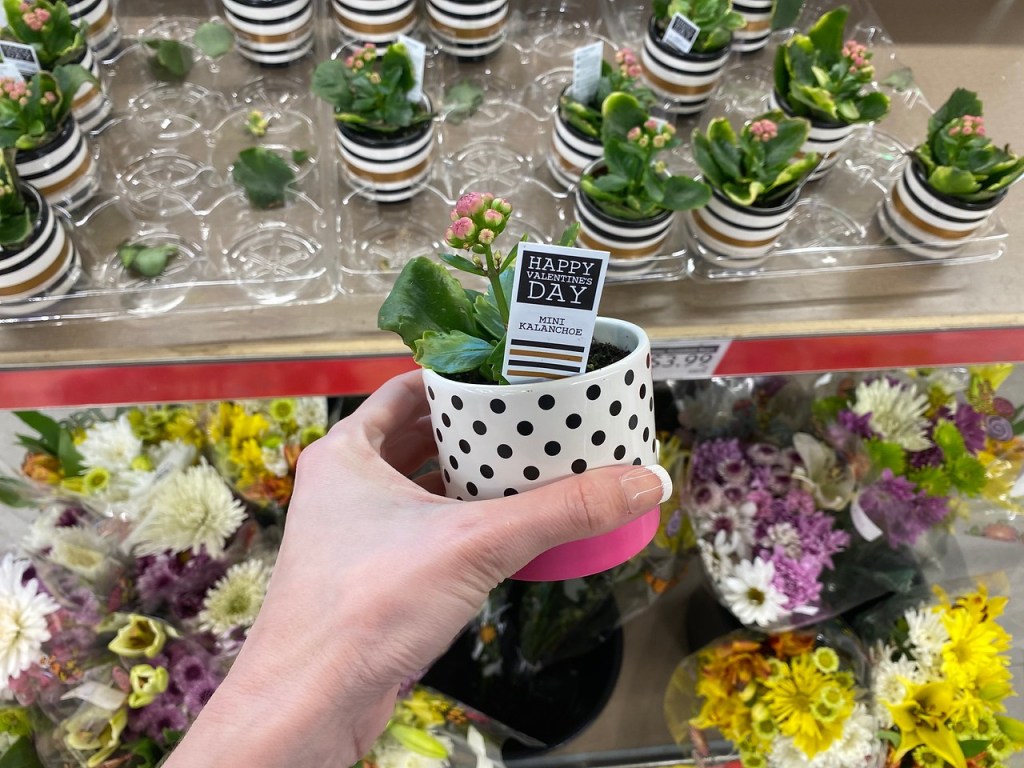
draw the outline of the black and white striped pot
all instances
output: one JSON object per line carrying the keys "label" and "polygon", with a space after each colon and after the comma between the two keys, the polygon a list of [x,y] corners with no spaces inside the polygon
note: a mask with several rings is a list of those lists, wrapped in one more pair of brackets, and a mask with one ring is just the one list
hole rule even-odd
{"label": "black and white striped pot", "polygon": [[[427,369],[423,374],[447,497],[463,500],[496,498],[517,494],[594,467],[622,464],[651,465],[657,461],[649,338],[639,326],[613,319],[598,317],[593,339],[610,343],[630,353],[608,367],[558,380],[509,385],[473,384],[451,380]],[[586,539],[549,551],[520,571],[516,577],[527,580],[555,580],[579,577],[610,568],[637,554],[653,537],[657,529],[656,509],[617,530],[623,533]],[[515,334],[510,334],[512,349],[516,350]]]}
{"label": "black and white striped pot", "polygon": [[362,43],[371,42],[383,48],[395,41],[399,35],[408,35],[417,23],[416,0],[330,0],[335,22],[340,31],[346,36]]}
{"label": "black and white striped pot", "polygon": [[34,149],[17,151],[15,157],[17,171],[22,181],[35,187],[48,203],[61,206],[70,211],[79,207],[94,195],[98,187],[98,170],[85,137],[72,116],[68,116],[55,136],[46,143]]}
{"label": "black and white striped pot", "polygon": [[560,110],[556,110],[552,121],[551,148],[548,157],[548,166],[555,179],[566,189],[577,183],[584,170],[590,165],[603,157],[603,146],[599,137],[591,137],[584,134],[563,119]]}
{"label": "black and white striped pot", "polygon": [[509,0],[425,0],[428,17],[428,25],[440,48],[444,51],[459,57],[470,58],[485,56],[497,51],[505,39],[509,8]]}
{"label": "black and white striped pot", "polygon": [[286,65],[305,56],[313,48],[313,0],[222,0],[226,20],[235,33],[239,53],[246,58],[262,65],[277,66]]}
{"label": "black and white striped pot", "polygon": [[74,245],[54,211],[35,189],[24,184],[22,188],[29,209],[35,212],[36,219],[31,233],[24,243],[16,247],[0,247],[0,316],[19,316],[38,313],[50,306],[71,289],[80,274],[80,262]]}
{"label": "black and white striped pot", "polygon": [[792,192],[782,203],[772,206],[739,206],[717,190],[713,190],[712,197],[704,208],[690,211],[693,235],[708,252],[714,263],[733,268],[742,268],[758,266],[777,242],[792,216],[800,194],[799,189]]}
{"label": "black and white striped pot", "polygon": [[118,49],[122,39],[121,31],[113,11],[110,0],[68,0],[67,4],[72,20],[77,23],[88,23],[87,42],[100,60],[110,59]]}
{"label": "black and white striped pot", "polygon": [[774,0],[734,0],[732,4],[733,10],[737,12],[744,18],[745,26],[733,32],[732,48],[740,53],[751,53],[763,49],[767,44],[771,35],[771,22]]}
{"label": "black and white striped pot", "polygon": [[364,198],[380,202],[398,202],[410,199],[425,182],[432,168],[436,130],[436,123],[432,120],[393,135],[358,131],[345,123],[338,123],[336,136],[346,174]]}
{"label": "black and white striped pot", "polygon": [[941,258],[955,255],[964,244],[977,235],[1008,191],[982,203],[969,203],[935,191],[928,186],[919,163],[911,159],[905,166],[901,176],[885,199],[879,211],[879,222],[886,234],[894,241],[913,254],[929,258]]}
{"label": "black and white striped pot", "polygon": [[[82,130],[87,131],[92,131],[100,126],[110,115],[112,108],[112,102],[105,92],[102,85],[97,85],[87,82],[82,84],[76,93],[73,101],[72,114]],[[73,58],[70,63],[80,64],[99,80],[100,76],[100,68],[96,57],[90,48],[86,46],[82,50],[81,54]]]}
{"label": "black and white striped pot", "polygon": [[[810,130],[808,138],[801,149],[800,155],[816,151],[822,159],[809,176],[807,181],[815,181],[825,177],[841,158],[841,151],[851,137],[855,128],[854,124],[828,123],[809,118]],[[779,109],[789,116],[793,116],[788,104],[774,89],[769,98],[771,109]]]}
{"label": "black and white striped pot", "polygon": [[720,80],[731,49],[729,45],[712,53],[684,53],[662,41],[655,19],[649,21],[641,53],[641,62],[646,80],[654,92],[669,103],[669,111],[675,114],[686,115],[698,113],[705,107]]}

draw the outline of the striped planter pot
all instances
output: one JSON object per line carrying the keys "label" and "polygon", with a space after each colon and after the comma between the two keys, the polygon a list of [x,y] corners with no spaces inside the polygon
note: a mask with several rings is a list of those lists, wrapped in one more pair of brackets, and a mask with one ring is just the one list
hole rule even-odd
{"label": "striped planter pot", "polygon": [[274,66],[287,65],[301,58],[311,51],[313,46],[313,0],[222,0],[226,20],[235,33],[239,53],[246,58],[261,65]]}
{"label": "striped planter pot", "polygon": [[[601,369],[562,379],[510,385],[473,384],[451,380],[429,370],[422,371],[447,497],[465,500],[496,498],[516,494],[595,467],[624,464],[649,465],[657,462],[650,346],[647,335],[637,325],[598,316],[593,338],[629,351],[626,357]],[[526,580],[555,580],[579,577],[613,567],[639,552],[652,538],[657,528],[656,508],[614,532],[550,549],[515,575]]]}
{"label": "striped planter pot", "polygon": [[436,130],[436,123],[432,120],[396,135],[363,133],[339,122],[337,128],[337,141],[346,174],[364,198],[380,202],[398,202],[410,199],[425,182],[432,168]]}
{"label": "striped planter pot", "polygon": [[459,57],[470,58],[485,56],[496,51],[504,41],[509,9],[509,0],[425,0],[428,17],[428,25],[440,48],[444,51]]}
{"label": "striped planter pot", "polygon": [[67,4],[71,18],[77,23],[84,22],[88,24],[87,35],[87,42],[99,59],[104,60],[111,58],[118,49],[122,39],[121,31],[113,12],[110,0],[68,0]]}
{"label": "striped planter pot", "polygon": [[31,234],[24,244],[14,248],[0,247],[0,316],[19,316],[37,313],[49,307],[70,290],[80,274],[80,263],[76,250],[63,225],[49,205],[33,187],[22,185],[28,207],[37,212],[36,221]]}
{"label": "striped planter pot", "polygon": [[551,149],[548,155],[548,166],[553,176],[563,187],[568,188],[577,183],[585,169],[603,157],[603,146],[600,139],[588,136],[582,133],[563,119],[560,110],[556,110],[552,122]]}
{"label": "striped planter pot", "polygon": [[799,197],[799,190],[795,190],[781,204],[769,207],[749,206],[738,206],[717,190],[713,190],[712,198],[703,209],[690,211],[693,235],[710,253],[714,262],[729,267],[741,268],[757,266],[774,246],[792,216]]}
{"label": "striped planter pot", "polygon": [[68,117],[57,134],[47,143],[31,150],[17,150],[15,157],[17,171],[22,181],[35,187],[49,204],[61,206],[70,211],[79,207],[93,196],[98,188],[98,169],[85,138],[73,117]]}
{"label": "striped planter pot", "polygon": [[342,34],[361,43],[371,42],[383,48],[395,41],[399,35],[408,35],[413,29],[417,21],[416,0],[330,0],[335,22]]}
{"label": "striped planter pot", "polygon": [[[112,108],[112,102],[105,92],[102,86],[97,86],[90,83],[84,83],[79,89],[75,95],[72,108],[72,114],[82,130],[87,131],[92,131],[99,127],[110,115]],[[100,79],[99,61],[88,46],[69,63],[77,63],[84,67],[96,78]]]}
{"label": "striped planter pot", "polygon": [[695,114],[702,110],[712,95],[720,79],[730,52],[730,45],[714,53],[683,53],[663,42],[653,16],[649,21],[641,53],[641,62],[647,82],[655,93],[669,102],[669,112],[681,115]]}
{"label": "striped planter pot", "polygon": [[879,223],[891,239],[913,254],[928,258],[941,258],[953,255],[983,227],[1008,190],[985,203],[968,203],[934,191],[927,185],[919,165],[911,159],[905,166],[902,174],[879,210]]}
{"label": "striped planter pot", "polygon": [[733,9],[745,19],[745,26],[733,32],[732,48],[741,53],[751,53],[763,49],[767,44],[771,35],[771,22],[774,0],[733,0]]}
{"label": "striped planter pot", "polygon": [[[842,149],[851,137],[856,126],[850,124],[826,123],[810,118],[811,127],[808,138],[803,146],[800,155],[815,151],[822,157],[818,165],[811,173],[807,181],[816,181],[827,175],[840,159]],[[771,109],[779,109],[789,116],[793,116],[787,102],[773,90],[769,99]]]}

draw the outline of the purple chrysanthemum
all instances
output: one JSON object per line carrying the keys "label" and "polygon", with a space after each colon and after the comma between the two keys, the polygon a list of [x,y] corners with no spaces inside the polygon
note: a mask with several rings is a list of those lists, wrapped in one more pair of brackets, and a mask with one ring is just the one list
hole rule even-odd
{"label": "purple chrysanthemum", "polygon": [[985,448],[986,432],[983,421],[983,416],[967,403],[959,403],[954,416],[954,423],[964,439],[965,446],[970,453],[976,454]]}
{"label": "purple chrysanthemum", "polygon": [[737,439],[716,439],[698,444],[694,449],[691,470],[692,477],[695,482],[719,482],[717,468],[724,462],[743,461],[743,455]]}
{"label": "purple chrysanthemum", "polygon": [[179,706],[167,703],[162,695],[147,706],[136,710],[129,710],[129,724],[132,730],[149,737],[161,745],[166,744],[164,737],[164,731],[183,731],[189,726],[189,719]]}
{"label": "purple chrysanthemum", "polygon": [[820,596],[822,585],[819,579],[821,570],[817,563],[811,558],[792,559],[783,555],[773,555],[770,559],[775,569],[774,586],[786,596],[787,601],[784,607],[789,611],[815,603]]}
{"label": "purple chrysanthemum", "polygon": [[944,520],[950,514],[946,497],[934,497],[916,490],[914,484],[905,478],[896,476],[887,468],[877,481],[863,490],[859,497],[860,506],[870,519],[882,529],[890,546],[894,549],[902,545],[913,545],[926,530]]}

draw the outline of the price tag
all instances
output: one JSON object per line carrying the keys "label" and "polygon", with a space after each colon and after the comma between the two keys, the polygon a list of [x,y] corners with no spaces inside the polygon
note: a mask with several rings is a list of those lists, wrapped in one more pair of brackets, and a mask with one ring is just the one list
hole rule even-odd
{"label": "price tag", "polygon": [[571,97],[580,103],[587,103],[595,96],[599,83],[603,58],[603,42],[599,42],[575,49],[573,57],[573,80],[569,90]]}
{"label": "price tag", "polygon": [[20,70],[13,64],[9,62],[4,62],[0,61],[0,79],[12,79],[16,81],[24,82],[24,78],[22,75]]}
{"label": "price tag", "polygon": [[690,52],[696,39],[700,32],[700,27],[681,13],[676,13],[672,18],[666,31],[662,38],[662,42],[684,53]]}
{"label": "price tag", "polygon": [[424,77],[426,50],[425,44],[406,35],[399,35],[398,39],[405,47],[411,60],[414,78],[414,85],[407,93],[407,99],[412,102],[417,103],[423,98],[422,86]]}
{"label": "price tag", "polygon": [[519,245],[511,302],[507,341],[502,373],[511,384],[548,379],[559,379],[585,372],[609,259],[609,252],[524,242]]}
{"label": "price tag", "polygon": [[42,69],[34,47],[30,45],[8,41],[0,41],[0,53],[2,53],[3,61],[10,63],[17,67],[23,78],[30,78]]}
{"label": "price tag", "polygon": [[678,379],[682,380],[705,379],[713,376],[718,365],[725,355],[731,343],[728,339],[687,341],[660,343],[652,348],[652,359],[653,379],[658,380]]}

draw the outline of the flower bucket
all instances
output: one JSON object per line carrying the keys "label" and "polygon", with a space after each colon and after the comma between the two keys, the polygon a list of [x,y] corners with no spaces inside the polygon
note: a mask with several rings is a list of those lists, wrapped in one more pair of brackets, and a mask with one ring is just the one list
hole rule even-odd
{"label": "flower bucket", "polygon": [[645,79],[656,94],[670,102],[668,109],[674,114],[685,115],[698,113],[705,107],[720,79],[731,48],[727,46],[718,51],[707,53],[684,53],[662,42],[654,17],[649,21],[641,54],[641,58]]}
{"label": "flower bucket", "polygon": [[504,41],[509,10],[509,0],[427,0],[428,27],[442,50],[461,58],[474,58],[488,55],[498,50]]}
{"label": "flower bucket", "polygon": [[384,49],[397,39],[399,35],[408,35],[416,25],[417,19],[416,4],[415,0],[331,0],[333,16],[336,25],[343,35],[363,43],[371,42]]}
{"label": "flower bucket", "polygon": [[586,168],[603,157],[603,147],[600,138],[587,136],[562,118],[560,110],[556,109],[552,120],[551,149],[548,156],[548,166],[553,176],[563,187],[568,188],[577,183]]}
{"label": "flower bucket", "polygon": [[306,55],[313,48],[313,0],[222,0],[226,19],[236,36],[238,51],[243,57],[262,65],[278,66],[290,64]]}
{"label": "flower bucket", "polygon": [[[72,114],[82,130],[88,132],[95,130],[109,117],[112,109],[112,102],[104,91],[103,87],[87,82],[81,85],[74,97],[72,108]],[[86,45],[78,56],[74,57],[69,63],[78,63],[99,80],[100,71],[96,57],[90,47]]]}
{"label": "flower bucket", "polygon": [[[658,461],[649,339],[640,327],[620,320],[598,317],[594,339],[630,350],[628,356],[604,368],[566,379],[511,385],[469,384],[455,381],[424,369],[424,378],[447,497],[463,500],[495,498],[516,494],[592,468],[620,464],[649,465]],[[549,581],[581,577],[612,568],[639,553],[657,533],[661,509],[655,508],[613,532],[573,542],[549,550],[524,567],[515,577],[526,581]]]}
{"label": "flower bucket", "polygon": [[50,141],[32,150],[17,150],[15,157],[17,172],[22,181],[36,188],[45,200],[52,205],[59,205],[68,210],[74,210],[89,200],[96,192],[99,184],[98,169],[85,138],[73,117],[68,115],[57,134]]}
{"label": "flower bucket", "polygon": [[732,48],[740,53],[753,53],[761,50],[768,44],[771,34],[771,22],[774,0],[736,0],[733,4],[733,9],[745,19],[745,26],[733,32]]}
{"label": "flower bucket", "polygon": [[67,5],[72,20],[77,23],[88,23],[87,42],[98,58],[102,60],[110,59],[116,52],[122,40],[122,35],[109,0],[68,0]]}
{"label": "flower bucket", "polygon": [[[855,127],[853,124],[827,123],[813,119],[809,119],[811,126],[809,136],[802,148],[802,153],[818,152],[822,160],[808,178],[808,181],[815,181],[825,177],[839,159],[841,151],[851,137]],[[772,109],[779,109],[789,116],[794,116],[785,100],[773,89],[770,95],[769,102]]]}
{"label": "flower bucket", "polygon": [[729,267],[741,268],[757,266],[775,245],[793,215],[799,196],[799,189],[794,191],[781,203],[774,206],[739,206],[717,190],[713,190],[712,198],[703,209],[690,211],[691,229],[693,236],[708,252],[714,262]]}
{"label": "flower bucket", "polygon": [[902,175],[885,198],[879,210],[879,222],[886,235],[909,252],[926,258],[939,259],[955,255],[961,247],[983,229],[992,213],[1004,198],[1008,189],[990,200],[980,203],[965,202],[931,189],[924,177],[920,164],[912,159],[905,164]]}
{"label": "flower bucket", "polygon": [[35,211],[36,216],[32,232],[25,242],[14,248],[0,247],[0,316],[17,316],[37,313],[51,306],[71,289],[81,272],[77,252],[62,223],[49,205],[34,188],[24,185],[23,189],[29,209]]}

